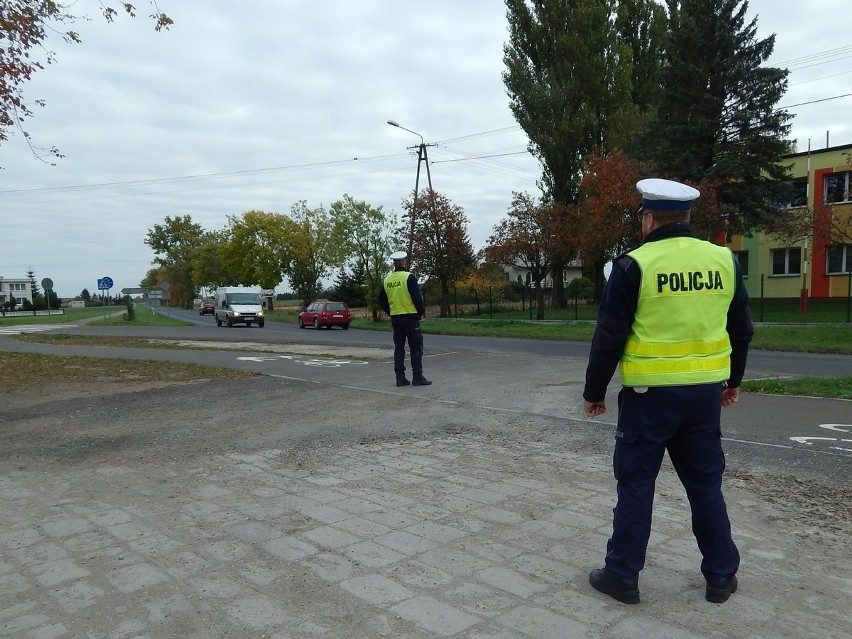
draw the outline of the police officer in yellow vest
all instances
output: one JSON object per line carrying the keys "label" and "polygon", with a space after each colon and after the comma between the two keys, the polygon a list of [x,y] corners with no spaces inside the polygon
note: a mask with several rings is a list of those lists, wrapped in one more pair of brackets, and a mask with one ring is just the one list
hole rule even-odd
{"label": "police officer in yellow vest", "polygon": [[[394,269],[384,280],[383,287],[379,295],[379,303],[384,312],[391,316],[394,346],[394,367],[397,387],[411,385],[420,386],[430,385],[432,382],[425,378],[422,371],[423,343],[420,321],[425,314],[425,305],[415,276],[407,270],[408,264],[407,253],[399,250],[390,256]],[[409,348],[413,378],[410,382],[405,375],[405,345],[407,340]]]}
{"label": "police officer in yellow vest", "polygon": [[721,444],[720,409],[737,402],[753,328],[739,263],[729,249],[695,238],[689,224],[690,207],[700,193],[692,187],[668,180],[648,179],[636,183],[643,200],[639,213],[644,243],[638,248],[616,258],[601,303],[587,369],[583,396],[585,414],[592,418],[606,412],[605,393],[617,366],[623,387],[618,396],[618,419],[613,465],[617,486],[612,535],[607,544],[604,568],[589,573],[591,586],[623,603],[639,603],[638,575],[643,568],[650,534],[655,482],[666,450],[686,491],[692,514],[692,529],[702,556],[701,569],[706,582],[705,599],[715,603],[724,603],[737,588],[738,550],[731,536],[731,528],[721,487],[725,461]]}

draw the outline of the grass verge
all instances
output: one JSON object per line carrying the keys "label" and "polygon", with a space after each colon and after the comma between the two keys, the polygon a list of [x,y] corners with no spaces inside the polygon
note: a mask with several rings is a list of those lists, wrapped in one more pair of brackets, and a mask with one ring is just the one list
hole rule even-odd
{"label": "grass verge", "polygon": [[128,320],[124,318],[123,313],[117,313],[105,318],[92,320],[88,322],[89,325],[96,326],[194,326],[192,322],[181,320],[153,311],[146,307],[137,305],[133,319]]}
{"label": "grass verge", "polygon": [[[591,342],[595,327],[594,322],[526,322],[522,321],[429,319],[422,323],[423,334],[436,334],[498,337]],[[771,326],[761,325],[755,327],[755,335],[750,347],[756,350],[769,350],[789,352],[803,352],[833,354],[852,354],[852,326]],[[390,321],[375,323],[368,319],[354,319],[351,327],[368,330],[390,330]]]}
{"label": "grass verge", "polygon": [[208,380],[248,378],[256,374],[241,371],[190,364],[147,360],[129,360],[85,357],[73,357],[18,353],[0,353],[0,387],[9,390],[19,390],[52,385],[97,382],[125,382],[130,383],[163,382],[180,382]]}
{"label": "grass verge", "polygon": [[751,380],[744,380],[740,388],[746,392],[778,395],[805,396],[852,400],[852,377],[824,378],[808,377],[793,379]]}

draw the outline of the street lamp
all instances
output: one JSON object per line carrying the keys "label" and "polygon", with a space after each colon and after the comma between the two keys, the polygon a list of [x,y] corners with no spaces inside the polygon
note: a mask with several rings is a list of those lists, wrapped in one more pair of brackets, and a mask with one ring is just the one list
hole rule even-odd
{"label": "street lamp", "polygon": [[[419,185],[421,162],[425,162],[430,195],[432,191],[432,185],[428,159],[427,154],[427,146],[434,146],[426,144],[422,135],[417,132],[402,126],[394,120],[388,120],[387,124],[401,129],[416,135],[420,138],[421,142],[416,148],[418,149],[418,160],[413,202],[412,201],[411,222],[408,251],[410,257],[412,252],[414,231],[415,231],[415,215]],[[407,147],[411,149],[416,147]]]}

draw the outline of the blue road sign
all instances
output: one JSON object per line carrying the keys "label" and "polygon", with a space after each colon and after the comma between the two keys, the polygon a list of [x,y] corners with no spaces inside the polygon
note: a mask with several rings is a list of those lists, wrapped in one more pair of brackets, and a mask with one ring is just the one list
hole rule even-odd
{"label": "blue road sign", "polygon": [[103,278],[98,279],[98,290],[107,290],[112,288],[113,284],[113,280],[108,276],[104,276]]}

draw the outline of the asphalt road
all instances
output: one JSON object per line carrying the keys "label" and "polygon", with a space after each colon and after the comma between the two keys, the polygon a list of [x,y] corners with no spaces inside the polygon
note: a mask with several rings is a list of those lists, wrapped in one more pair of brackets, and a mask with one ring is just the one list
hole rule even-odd
{"label": "asphalt road", "polygon": [[[337,388],[406,397],[416,396],[428,403],[457,404],[463,410],[510,412],[529,419],[600,427],[602,446],[607,445],[615,419],[617,380],[610,385],[609,413],[592,421],[581,413],[581,396],[588,343],[426,335],[425,374],[436,382],[432,387],[397,390],[393,385],[391,339],[387,332],[350,329],[315,330],[271,322],[262,327],[216,327],[213,319],[190,312],[170,311],[171,315],[195,322],[195,327],[96,327],[83,325],[60,330],[76,334],[152,337],[163,339],[261,343],[254,352],[226,350],[160,349],[54,346],[20,342],[0,337],[0,350],[179,361],[237,368],[279,378],[328,385],[331,400]],[[737,405],[723,411],[723,432],[730,462],[751,470],[778,473],[836,483],[847,483],[852,472],[852,402],[839,400],[745,394]],[[752,352],[749,357],[748,378],[813,375],[849,375],[852,370],[852,356]],[[370,357],[363,360],[334,356],[338,349],[354,346],[369,349]],[[323,356],[300,354],[298,346],[320,345]],[[267,352],[276,346],[281,352]]]}
{"label": "asphalt road", "polygon": [[[751,350],[749,357],[748,374],[751,379],[780,376],[813,376],[832,377],[852,375],[852,356],[803,353],[791,353]],[[261,329],[236,326],[229,329],[223,326],[218,331],[239,340],[263,341],[285,339],[289,341],[312,343],[319,342],[331,344],[362,344],[376,346],[386,346],[390,340],[388,333],[380,331],[321,329],[319,335],[312,329],[299,329],[297,325],[269,322]],[[476,350],[504,354],[525,354],[542,356],[575,357],[588,357],[589,345],[584,342],[577,342],[481,337],[473,338],[462,336],[426,335],[427,346],[452,349],[469,348],[475,344]],[[167,315],[193,322],[200,326],[216,328],[212,316],[199,316],[197,312],[169,309]],[[233,336],[226,332],[233,331]]]}

